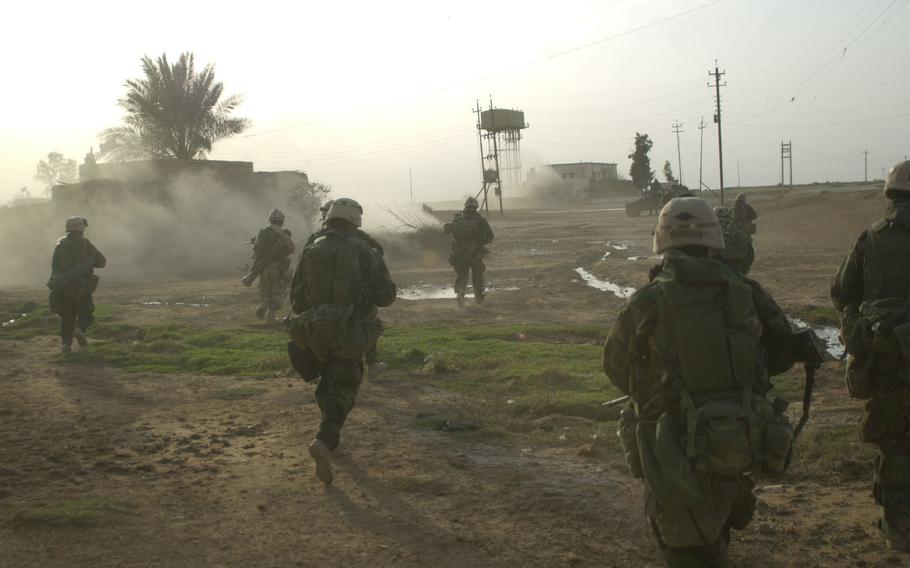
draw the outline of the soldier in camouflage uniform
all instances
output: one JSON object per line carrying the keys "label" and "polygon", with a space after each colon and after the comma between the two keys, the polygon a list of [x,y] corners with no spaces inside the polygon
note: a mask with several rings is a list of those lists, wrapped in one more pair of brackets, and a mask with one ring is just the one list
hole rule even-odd
{"label": "soldier in camouflage uniform", "polygon": [[756,502],[747,473],[759,469],[781,473],[786,468],[794,431],[783,414],[785,402],[765,399],[771,387],[769,376],[786,370],[793,364],[791,352],[764,345],[787,345],[794,336],[782,311],[761,286],[709,256],[712,250],[724,249],[723,235],[711,207],[701,199],[688,197],[672,199],[661,211],[654,237],[654,252],[664,254],[663,263],[652,281],[634,294],[621,311],[604,345],[603,369],[613,384],[632,399],[630,406],[621,412],[620,436],[632,474],[644,481],[646,512],[667,565],[672,568],[731,568],[727,552],[730,529],[742,530],[752,519]]}
{"label": "soldier in camouflage uniform", "polygon": [[755,234],[757,230],[757,226],[755,222],[757,219],[757,213],[753,207],[746,202],[746,196],[743,192],[737,195],[734,203],[732,215],[734,223],[739,225],[743,232],[750,236]]}
{"label": "soldier in camouflage uniform", "polygon": [[[380,333],[377,335],[376,340],[367,350],[365,354],[365,361],[368,367],[369,375],[371,378],[378,375],[387,369],[388,365],[379,359],[378,348],[378,340],[384,330],[384,326],[382,320],[377,317],[375,321]],[[328,229],[325,225],[327,214],[335,200],[328,200],[320,206],[321,221],[323,225],[322,229],[312,234],[307,241],[306,246],[310,245],[317,238],[326,233]],[[358,227],[356,231],[357,236],[366,242],[380,257],[384,257],[384,250],[381,244],[367,232]]]}
{"label": "soldier in camouflage uniform", "polygon": [[59,239],[53,254],[51,276],[47,286],[51,289],[49,301],[52,311],[61,317],[61,328],[62,352],[70,353],[74,336],[80,346],[87,346],[86,331],[94,322],[94,307],[92,296],[100,278],[93,272],[95,268],[103,268],[106,264],[105,256],[83,235],[88,224],[84,217],[69,217],[65,224],[66,235]]}
{"label": "soldier in camouflage uniform", "polygon": [[884,192],[890,204],[885,215],[860,235],[852,250],[841,265],[832,285],[831,296],[835,307],[843,312],[842,333],[848,354],[846,380],[851,396],[867,401],[861,424],[861,434],[864,441],[876,445],[880,450],[874,465],[873,496],[884,512],[879,524],[880,531],[894,549],[910,552],[910,160],[893,166],[887,177]]}
{"label": "soldier in camouflage uniform", "polygon": [[716,258],[744,275],[748,273],[754,261],[755,254],[752,239],[741,227],[738,223],[734,223],[729,208],[721,206],[713,208],[722,229],[725,244],[724,248],[712,253],[712,257]]}
{"label": "soldier in camouflage uniform", "polygon": [[259,288],[260,303],[256,311],[257,317],[270,322],[274,320],[287,295],[290,278],[290,255],[294,253],[295,249],[290,230],[284,228],[285,215],[278,208],[269,212],[269,226],[260,230],[253,242],[253,262],[251,270],[241,281],[249,287],[258,275],[259,281]]}
{"label": "soldier in camouflage uniform", "polygon": [[382,256],[357,233],[362,221],[362,207],[352,199],[338,198],[327,212],[325,225],[302,251],[294,276],[291,295],[293,311],[291,328],[303,329],[301,333],[291,335],[298,347],[309,353],[319,379],[315,395],[322,415],[318,433],[309,446],[309,453],[315,462],[317,477],[326,484],[333,482],[331,452],[339,445],[341,428],[353,407],[363,375],[363,357],[378,338],[381,330],[377,320],[377,308],[391,305],[396,298],[397,290]]}
{"label": "soldier in camouflage uniform", "polygon": [[494,235],[489,223],[479,212],[479,204],[476,198],[470,197],[465,201],[464,210],[456,214],[453,221],[444,225],[445,232],[454,236],[450,249],[449,262],[456,270],[455,290],[459,307],[463,307],[469,276],[471,277],[475,301],[478,305],[484,300],[485,285],[484,278],[485,266],[483,259],[488,252],[485,246],[493,241]]}

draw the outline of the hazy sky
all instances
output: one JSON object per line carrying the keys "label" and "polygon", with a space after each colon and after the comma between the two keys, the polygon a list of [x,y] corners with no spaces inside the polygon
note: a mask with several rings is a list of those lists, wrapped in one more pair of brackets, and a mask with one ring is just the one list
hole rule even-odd
{"label": "hazy sky", "polygon": [[704,181],[713,188],[718,184],[717,131],[713,122],[714,92],[705,85],[716,57],[726,74],[722,94],[725,183],[736,186],[738,162],[742,184],[773,184],[780,180],[780,140],[793,140],[794,181],[863,179],[863,151],[868,149],[870,179],[910,152],[910,43],[905,39],[909,0],[668,0],[460,1],[304,2],[159,2],[141,5],[119,2],[17,2],[5,7],[8,24],[0,38],[6,84],[0,95],[0,202],[27,186],[37,195],[44,188],[32,179],[37,161],[53,150],[81,162],[103,128],[118,124],[125,79],[140,76],[140,57],[193,51],[199,65],[212,61],[228,92],[245,96],[237,114],[254,121],[248,134],[219,144],[209,158],[253,161],[257,170],[298,169],[344,193],[366,200],[408,199],[408,170],[412,168],[415,196],[420,200],[457,199],[480,188],[480,169],[473,108],[475,100],[524,110],[529,127],[522,144],[524,165],[577,161],[616,162],[627,176],[629,147],[637,130],[653,137],[652,168],[677,159],[673,121],[680,121],[684,183],[698,186],[700,118],[704,117]]}

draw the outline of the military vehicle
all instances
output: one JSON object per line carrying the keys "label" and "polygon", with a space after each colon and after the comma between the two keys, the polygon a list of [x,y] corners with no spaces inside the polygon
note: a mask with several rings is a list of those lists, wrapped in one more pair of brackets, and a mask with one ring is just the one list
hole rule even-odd
{"label": "military vehicle", "polygon": [[628,217],[637,217],[646,211],[650,214],[656,214],[671,199],[678,197],[682,197],[693,196],[693,193],[685,185],[673,185],[668,190],[660,189],[649,189],[642,190],[640,198],[625,205],[625,211]]}

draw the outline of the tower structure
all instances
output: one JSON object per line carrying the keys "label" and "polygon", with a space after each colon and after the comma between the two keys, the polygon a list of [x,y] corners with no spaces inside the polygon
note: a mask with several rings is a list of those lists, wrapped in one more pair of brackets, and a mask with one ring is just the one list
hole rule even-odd
{"label": "tower structure", "polygon": [[490,189],[498,199],[500,212],[503,214],[502,189],[517,189],[522,185],[523,179],[520,151],[520,143],[523,129],[528,128],[521,110],[495,108],[491,97],[488,109],[482,110],[478,101],[475,108],[482,167],[482,188],[480,193],[483,197],[482,207],[489,212]]}

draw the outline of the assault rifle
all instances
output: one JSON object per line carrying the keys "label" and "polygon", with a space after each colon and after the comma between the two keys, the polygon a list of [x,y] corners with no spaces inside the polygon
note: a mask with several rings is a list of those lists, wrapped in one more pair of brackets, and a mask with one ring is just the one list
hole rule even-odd
{"label": "assault rifle", "polygon": [[[291,238],[283,232],[265,255],[256,259],[250,269],[249,273],[242,277],[241,281],[245,286],[250,287],[258,276],[259,276],[269,263],[279,256],[281,248],[284,246],[285,240]],[[250,242],[255,242],[255,236]]]}
{"label": "assault rifle", "polygon": [[817,371],[825,360],[833,360],[832,356],[827,352],[825,343],[817,336],[813,330],[806,328],[793,333],[795,360],[803,362],[805,377],[804,390],[801,415],[794,430],[794,442],[809,420],[812,395]]}
{"label": "assault rifle", "polygon": [[53,292],[63,292],[69,284],[77,279],[88,275],[94,266],[94,256],[90,255],[65,272],[51,276],[46,285]]}

